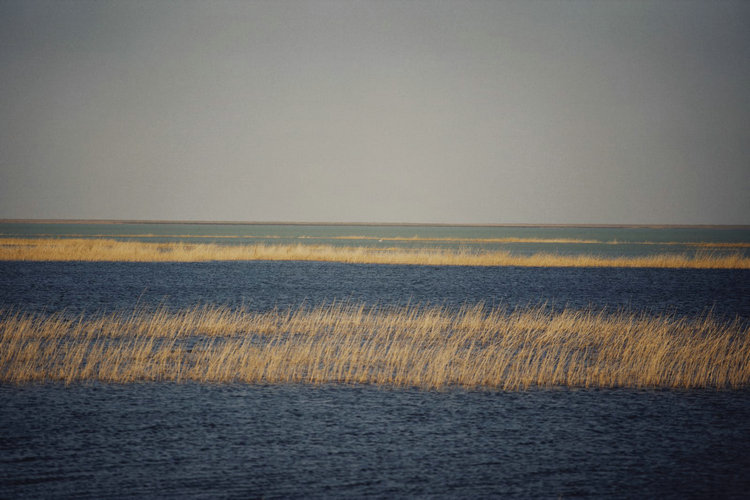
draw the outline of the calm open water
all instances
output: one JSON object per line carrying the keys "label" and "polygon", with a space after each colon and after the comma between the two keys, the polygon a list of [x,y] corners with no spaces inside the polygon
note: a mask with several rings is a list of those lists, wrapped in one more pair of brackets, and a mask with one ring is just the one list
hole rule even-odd
{"label": "calm open water", "polygon": [[[500,250],[522,255],[544,252],[567,255],[586,254],[606,256],[642,256],[667,253],[693,254],[698,251],[750,255],[750,247],[744,246],[706,248],[693,245],[699,243],[750,244],[750,227],[671,227],[663,228],[641,227],[521,227],[499,226],[414,226],[341,225],[215,224],[176,224],[156,223],[138,224],[126,223],[108,224],[100,223],[84,224],[62,223],[0,223],[0,236],[25,237],[98,237],[155,242],[183,241],[194,243],[243,244],[317,244],[346,246],[432,248],[460,249],[469,251]],[[475,240],[502,239],[506,238],[546,240],[548,242],[492,242]],[[573,240],[586,241],[562,243],[558,240]]]}
{"label": "calm open water", "polygon": [[370,387],[214,386],[191,384],[98,385],[0,387],[2,430],[0,441],[0,496],[11,498],[77,497],[83,498],[168,496],[178,498],[337,497],[554,498],[563,497],[634,498],[745,497],[750,487],[750,454],[746,453],[750,434],[750,395],[746,392],[594,390],[560,390],[507,393],[490,392],[389,390]]}
{"label": "calm open water", "polygon": [[750,270],[643,269],[613,268],[546,268],[383,265],[299,262],[110,263],[88,262],[0,262],[0,305],[15,306],[31,312],[51,312],[65,310],[72,314],[110,310],[131,310],[139,304],[151,307],[162,304],[174,309],[203,304],[218,304],[258,311],[347,300],[369,304],[402,305],[409,303],[426,303],[450,306],[483,302],[489,306],[521,307],[545,303],[558,309],[565,307],[608,309],[628,308],[633,310],[696,316],[710,311],[720,317],[750,319]]}
{"label": "calm open water", "polygon": [[[448,390],[439,392],[354,386],[277,386],[176,384],[74,385],[45,384],[21,386],[0,385],[0,498],[84,497],[413,497],[564,497],[569,496],[631,498],[746,497],[750,487],[750,391],[539,390],[512,392]],[[494,268],[360,265],[288,262],[128,263],[0,262],[0,305],[43,313],[64,309],[73,314],[165,304],[174,309],[206,302],[256,310],[346,300],[376,304],[430,303],[451,306],[475,302],[512,307],[548,303],[552,307],[626,308],[694,317],[710,310],[719,317],[750,319],[750,271],[719,270]]]}

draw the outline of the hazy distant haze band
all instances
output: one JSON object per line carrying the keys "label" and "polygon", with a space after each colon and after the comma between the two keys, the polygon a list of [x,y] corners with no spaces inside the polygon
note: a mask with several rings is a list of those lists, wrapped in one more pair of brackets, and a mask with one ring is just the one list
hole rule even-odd
{"label": "hazy distant haze band", "polygon": [[0,218],[0,224],[12,223],[23,224],[156,224],[199,225],[238,225],[261,226],[342,226],[365,227],[434,227],[501,228],[505,227],[512,228],[652,228],[656,229],[665,228],[701,228],[750,230],[750,225],[722,224],[641,224],[635,223],[625,224],[596,224],[574,223],[557,224],[531,223],[440,223],[418,222],[362,222],[344,221],[340,222],[328,221],[253,221],[231,220],[224,221],[216,220],[163,220],[149,219],[139,220],[117,219],[5,219]]}
{"label": "hazy distant haze band", "polygon": [[0,217],[21,219],[242,220],[464,223],[747,223],[750,212],[749,142],[750,102],[747,98],[750,6],[744,1],[543,2],[529,1],[340,2],[336,1],[86,1],[4,0],[0,10]]}
{"label": "hazy distant haze band", "polygon": [[[209,235],[187,234],[160,234],[154,233],[142,234],[118,233],[104,234],[78,234],[72,233],[63,235],[38,233],[32,236],[43,238],[69,238],[76,239],[80,238],[95,239],[109,238],[128,239],[146,239],[159,238],[184,240],[188,242],[193,239],[244,240],[285,240],[292,239],[304,241],[309,240],[325,240],[395,242],[419,242],[477,244],[529,243],[542,244],[563,244],[630,245],[652,245],[721,248],[750,248],[750,243],[744,242],[702,242],[650,241],[628,241],[561,238],[527,238],[515,237],[493,238],[425,237],[406,237],[351,235],[343,236],[291,236],[269,235]],[[0,233],[0,238],[5,237],[12,238],[22,236],[17,234]]]}

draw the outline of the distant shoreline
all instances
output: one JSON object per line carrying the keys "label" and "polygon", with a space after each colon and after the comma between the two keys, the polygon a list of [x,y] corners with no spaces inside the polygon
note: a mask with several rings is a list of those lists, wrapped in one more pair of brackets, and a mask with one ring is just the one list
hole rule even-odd
{"label": "distant shoreline", "polygon": [[352,226],[375,227],[495,227],[560,228],[647,228],[656,229],[679,228],[727,229],[750,230],[750,225],[723,224],[545,224],[523,223],[419,223],[397,222],[314,222],[292,221],[214,221],[178,220],[80,219],[0,219],[0,223],[49,224],[171,224],[198,225],[237,225],[260,226]]}

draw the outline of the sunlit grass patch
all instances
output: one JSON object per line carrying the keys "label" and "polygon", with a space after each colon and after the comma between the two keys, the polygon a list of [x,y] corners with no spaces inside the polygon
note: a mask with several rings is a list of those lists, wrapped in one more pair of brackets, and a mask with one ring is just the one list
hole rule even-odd
{"label": "sunlit grass patch", "polygon": [[222,307],[204,306],[170,312],[165,309],[69,318],[63,314],[31,315],[14,309],[0,312],[0,381],[8,383],[97,381],[123,383],[139,381],[193,381],[211,383],[349,383],[428,388],[460,387],[517,390],[533,387],[651,387],[674,388],[741,388],[750,386],[750,331],[738,321],[724,323],[709,316],[693,319],[619,311],[567,310],[556,312],[542,306],[511,310],[470,305],[457,309],[422,306],[368,308],[363,304],[335,304],[256,313]]}
{"label": "sunlit grass patch", "polygon": [[0,243],[0,260],[61,261],[87,261],[176,262],[278,260],[289,261],[319,261],[353,263],[429,265],[512,266],[537,267],[625,267],[750,269],[750,259],[738,252],[722,253],[702,251],[692,255],[674,253],[635,257],[608,257],[592,255],[561,255],[546,253],[527,255],[514,255],[507,251],[425,248],[376,248],[360,246],[340,246],[309,244],[269,244],[233,245],[176,242],[164,243],[75,238],[45,239],[1,238]]}

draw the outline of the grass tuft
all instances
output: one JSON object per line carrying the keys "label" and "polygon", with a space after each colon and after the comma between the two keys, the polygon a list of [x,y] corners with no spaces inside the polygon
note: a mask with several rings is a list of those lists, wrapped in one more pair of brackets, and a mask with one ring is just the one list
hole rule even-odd
{"label": "grass tuft", "polygon": [[738,321],[724,322],[707,315],[697,320],[622,311],[610,313],[591,310],[565,310],[557,313],[543,306],[512,310],[475,305],[454,309],[419,305],[369,308],[363,304],[345,303],[256,313],[216,306],[202,306],[171,312],[163,308],[69,318],[62,314],[34,315],[13,309],[0,311],[0,382],[10,383],[95,381],[119,383],[142,381],[193,381],[209,383],[334,383],[421,387],[425,389],[455,387],[520,390],[532,387],[578,387],[745,388],[750,386],[750,331]]}

